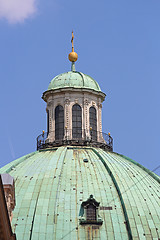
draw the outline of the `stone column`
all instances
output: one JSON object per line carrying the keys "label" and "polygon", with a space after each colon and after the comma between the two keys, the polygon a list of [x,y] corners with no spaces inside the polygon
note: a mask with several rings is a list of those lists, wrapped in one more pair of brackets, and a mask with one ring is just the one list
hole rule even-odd
{"label": "stone column", "polygon": [[70,100],[69,98],[65,98],[64,105],[64,129],[65,127],[64,134],[64,139],[69,140],[70,138],[70,130],[71,132],[70,127],[70,116],[69,118],[70,114]]}
{"label": "stone column", "polygon": [[84,126],[86,137],[86,139],[89,139],[90,138],[89,129],[90,125],[89,127],[89,109],[88,108],[89,102],[87,98],[85,98],[84,101]]}
{"label": "stone column", "polygon": [[100,100],[99,99],[98,108],[98,113],[97,111],[98,115],[98,129],[99,133],[98,136],[99,134],[99,139],[97,139],[101,142],[105,142],[104,141],[102,133],[102,104]]}
{"label": "stone column", "polygon": [[48,101],[47,104],[47,109],[49,113],[48,112],[49,118],[49,131],[48,136],[46,141],[53,142],[55,139],[55,128],[54,113],[54,109],[55,111],[54,106],[54,101],[52,100],[50,101]]}

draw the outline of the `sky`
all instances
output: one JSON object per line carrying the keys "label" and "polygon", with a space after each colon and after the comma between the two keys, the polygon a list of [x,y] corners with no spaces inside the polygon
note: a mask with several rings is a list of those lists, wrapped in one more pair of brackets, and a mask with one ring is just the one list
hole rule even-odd
{"label": "sky", "polygon": [[76,64],[76,70],[92,76],[99,84],[106,97],[102,110],[103,132],[110,132],[114,140],[114,151],[129,157],[159,175],[160,175],[160,101],[159,97],[160,85],[160,0],[136,0],[132,1],[124,0],[116,0],[112,1],[106,0],[95,1],[87,0],[76,1],[70,0],[49,0],[45,1],[39,0],[13,0],[0,0],[0,81],[1,85],[0,104],[0,127],[1,131],[0,138],[0,167],[20,157],[36,150],[36,137],[47,129],[46,116],[46,104],[41,98],[42,94],[48,87],[50,81],[57,75],[70,70],[71,66],[67,56],[71,50],[71,33],[74,29],[74,40],[75,50],[78,54],[78,60]]}

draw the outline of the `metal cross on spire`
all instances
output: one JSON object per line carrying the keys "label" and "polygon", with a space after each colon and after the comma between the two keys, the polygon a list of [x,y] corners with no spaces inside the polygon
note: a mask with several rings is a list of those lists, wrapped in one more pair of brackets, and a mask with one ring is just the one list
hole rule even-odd
{"label": "metal cross on spire", "polygon": [[74,38],[73,29],[72,31],[72,37],[71,41],[72,45],[72,52],[74,52],[74,46],[73,42]]}
{"label": "metal cross on spire", "polygon": [[71,54],[70,52],[68,57],[69,59],[72,63],[72,67],[71,68],[72,71],[75,71],[75,62],[77,61],[78,57],[77,53],[75,52],[74,51],[74,43],[73,45],[74,35],[72,30],[72,37],[71,41],[72,45],[72,50]]}

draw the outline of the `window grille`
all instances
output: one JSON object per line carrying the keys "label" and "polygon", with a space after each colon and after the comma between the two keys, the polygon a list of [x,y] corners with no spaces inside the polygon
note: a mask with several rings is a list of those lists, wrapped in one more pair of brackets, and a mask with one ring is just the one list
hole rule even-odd
{"label": "window grille", "polygon": [[90,221],[96,221],[96,206],[90,205],[88,205],[86,209],[86,220],[88,221],[92,220]]}
{"label": "window grille", "polygon": [[64,110],[62,106],[60,105],[58,105],[55,109],[55,140],[59,140],[63,139],[64,135]]}
{"label": "window grille", "polygon": [[90,107],[89,111],[89,115],[90,127],[92,127],[91,134],[92,141],[93,140],[97,141],[97,117],[96,110],[93,106],[91,107]]}

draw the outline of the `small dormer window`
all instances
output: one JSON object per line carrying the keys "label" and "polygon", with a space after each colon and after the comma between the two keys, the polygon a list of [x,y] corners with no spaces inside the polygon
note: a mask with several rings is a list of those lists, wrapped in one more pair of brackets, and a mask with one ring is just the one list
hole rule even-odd
{"label": "small dormer window", "polygon": [[99,215],[99,207],[100,203],[96,201],[93,197],[93,195],[90,195],[90,196],[87,201],[82,202],[82,203],[80,211],[80,219],[79,217],[80,221],[80,224],[95,224],[102,225],[103,222],[100,216]]}

